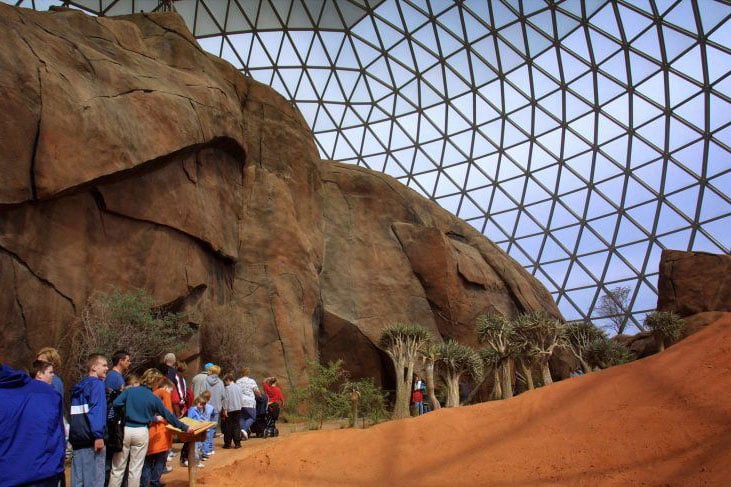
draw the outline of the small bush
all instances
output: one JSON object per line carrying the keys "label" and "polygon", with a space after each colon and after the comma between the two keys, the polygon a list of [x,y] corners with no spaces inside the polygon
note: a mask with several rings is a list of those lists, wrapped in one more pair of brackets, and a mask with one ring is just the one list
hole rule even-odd
{"label": "small bush", "polygon": [[81,314],[80,325],[71,340],[71,349],[76,360],[77,378],[86,375],[85,365],[86,357],[92,353],[112,354],[115,350],[125,350],[130,353],[135,371],[156,362],[165,353],[179,351],[186,338],[195,331],[181,313],[166,312],[155,305],[154,298],[141,289],[125,292],[114,289],[109,294],[98,293],[91,296]]}
{"label": "small bush", "polygon": [[617,341],[605,338],[600,338],[592,341],[588,346],[585,352],[585,359],[590,366],[604,369],[612,366],[624,364],[631,361],[631,355],[628,349],[623,345]]}
{"label": "small bush", "polygon": [[323,365],[313,360],[308,359],[306,363],[308,382],[305,386],[293,388],[287,403],[287,408],[291,414],[303,417],[307,420],[311,430],[322,428],[323,422],[328,419],[339,419],[347,416],[350,406],[350,400],[339,392],[339,387],[347,378],[347,373],[342,369],[344,361],[340,360]]}
{"label": "small bush", "polygon": [[677,341],[680,337],[685,325],[684,320],[679,316],[672,312],[656,311],[646,316],[644,324],[652,332],[658,342],[660,351],[664,350],[665,346],[673,342]]}
{"label": "small bush", "polygon": [[347,381],[341,388],[341,393],[346,400],[350,401],[351,425],[355,426],[352,416],[352,402],[350,398],[353,391],[357,391],[360,395],[358,403],[358,417],[362,419],[364,428],[366,424],[367,419],[370,424],[375,424],[384,420],[389,416],[386,407],[386,399],[385,394],[382,389],[376,386],[372,378],[365,378],[358,381],[353,382]]}

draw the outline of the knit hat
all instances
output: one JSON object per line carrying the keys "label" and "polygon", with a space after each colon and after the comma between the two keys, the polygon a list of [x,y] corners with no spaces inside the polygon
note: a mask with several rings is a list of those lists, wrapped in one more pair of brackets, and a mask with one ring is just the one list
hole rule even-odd
{"label": "knit hat", "polygon": [[204,370],[207,370],[215,364],[209,362],[204,365]]}

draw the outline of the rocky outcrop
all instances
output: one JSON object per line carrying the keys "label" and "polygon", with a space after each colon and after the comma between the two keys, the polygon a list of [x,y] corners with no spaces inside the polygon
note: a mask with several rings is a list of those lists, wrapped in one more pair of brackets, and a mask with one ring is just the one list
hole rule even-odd
{"label": "rocky outcrop", "polygon": [[663,311],[672,311],[684,317],[707,311],[731,311],[731,256],[701,252],[688,252],[673,250],[663,250],[661,258],[658,282],[658,302],[657,309]]}
{"label": "rocky outcrop", "polygon": [[549,293],[525,270],[473,228],[384,174],[320,159],[310,131],[297,109],[269,88],[244,77],[229,64],[202,51],[177,14],[147,14],[99,19],[74,11],[42,13],[0,5],[0,111],[8,116],[0,118],[0,322],[2,358],[24,365],[39,347],[61,342],[93,291],[143,288],[159,302],[201,315],[198,311],[222,308],[256,327],[255,346],[259,351],[254,374],[275,374],[292,382],[301,381],[306,358],[343,359],[354,375],[386,380],[384,356],[376,345],[380,331],[388,322],[419,322],[439,339],[449,337],[475,345],[474,318],[488,309],[511,315],[525,310],[544,309],[558,316],[558,310]]}

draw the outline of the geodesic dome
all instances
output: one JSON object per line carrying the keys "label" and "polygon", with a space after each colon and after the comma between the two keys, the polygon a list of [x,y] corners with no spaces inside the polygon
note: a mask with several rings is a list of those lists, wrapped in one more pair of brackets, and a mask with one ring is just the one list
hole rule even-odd
{"label": "geodesic dome", "polygon": [[[660,252],[664,248],[727,253],[731,244],[731,76],[731,4],[714,0],[477,0],[473,1],[351,0],[179,0],[172,3],[204,48],[295,102],[311,127],[322,157],[361,165],[387,173],[465,220],[499,245],[549,288],[566,319],[603,319],[594,308],[604,293],[619,286],[630,287],[629,304],[635,324],[656,305],[656,282]],[[63,3],[99,16],[162,10],[167,2],[152,0],[95,0],[64,2],[24,0],[7,3],[39,9]]]}

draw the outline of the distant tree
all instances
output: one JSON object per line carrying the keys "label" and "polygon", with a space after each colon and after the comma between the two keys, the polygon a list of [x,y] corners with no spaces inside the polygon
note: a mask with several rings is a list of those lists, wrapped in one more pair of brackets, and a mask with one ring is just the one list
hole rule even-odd
{"label": "distant tree", "polygon": [[375,385],[373,378],[368,377],[357,381],[348,381],[341,386],[341,393],[345,398],[350,399],[354,391],[357,392],[357,409],[351,413],[351,426],[356,426],[357,417],[363,418],[363,427],[365,427],[366,419],[373,424],[383,421],[387,416],[385,395],[381,388]]}
{"label": "distant tree", "polygon": [[597,307],[598,312],[604,317],[607,317],[610,321],[612,330],[619,334],[623,334],[628,323],[631,288],[627,286],[617,286],[607,290],[603,296],[599,299],[599,303]]}
{"label": "distant tree", "polygon": [[516,348],[534,356],[541,370],[544,385],[549,385],[553,383],[550,371],[549,361],[554,351],[558,348],[566,346],[566,325],[543,311],[534,311],[516,316],[514,327],[515,331],[513,340],[517,343]]}
{"label": "distant tree", "polygon": [[626,363],[632,360],[628,348],[615,340],[609,339],[602,337],[594,340],[590,343],[585,351],[584,357],[589,365],[594,368],[605,369],[609,367]]}
{"label": "distant tree", "polygon": [[459,382],[462,375],[467,374],[471,376],[474,380],[479,380],[483,372],[483,366],[479,354],[469,347],[453,340],[449,340],[437,346],[437,367],[447,386],[447,400],[446,407],[459,407]]}
{"label": "distant tree", "polygon": [[644,321],[645,325],[654,335],[658,344],[658,348],[660,352],[664,351],[667,345],[679,339],[685,325],[684,319],[672,312],[656,311],[647,316]]}
{"label": "distant tree", "polygon": [[493,348],[491,347],[487,347],[478,351],[479,355],[482,360],[486,370],[491,370],[493,374],[493,388],[491,396],[495,400],[503,398],[502,387],[501,366],[503,358],[502,354]]}
{"label": "distant tree", "polygon": [[514,352],[514,327],[512,322],[503,315],[494,313],[482,315],[477,318],[477,332],[480,342],[486,344],[497,354],[496,361],[496,366],[500,380],[500,390],[503,400],[513,396],[512,379],[512,369],[511,365]]}
{"label": "distant tree", "polygon": [[438,351],[438,345],[434,344],[430,344],[421,351],[422,364],[423,364],[425,371],[425,377],[424,379],[426,387],[427,395],[430,401],[432,410],[436,410],[441,408],[440,402],[436,396],[435,391],[435,363],[437,359]]}
{"label": "distant tree", "polygon": [[589,347],[595,340],[607,339],[605,332],[589,321],[574,321],[567,323],[567,334],[568,344],[571,351],[580,364],[584,373],[589,373],[592,369],[586,358],[586,354]]}
{"label": "distant tree", "polygon": [[379,342],[381,347],[385,350],[393,362],[396,378],[396,395],[393,414],[394,419],[410,417],[409,406],[412,380],[416,361],[421,351],[428,346],[431,336],[429,332],[421,326],[413,324],[396,323],[386,326],[382,331]]}

